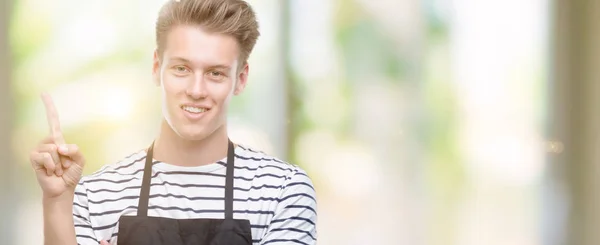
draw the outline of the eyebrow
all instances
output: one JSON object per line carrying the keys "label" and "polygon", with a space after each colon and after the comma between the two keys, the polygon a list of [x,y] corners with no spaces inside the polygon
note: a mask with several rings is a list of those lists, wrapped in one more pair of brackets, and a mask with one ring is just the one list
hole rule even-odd
{"label": "eyebrow", "polygon": [[231,67],[226,65],[213,65],[206,68],[209,69],[215,69],[228,70],[226,71],[230,70]]}
{"label": "eyebrow", "polygon": [[[219,69],[230,70],[231,68],[231,67],[227,65],[218,64],[216,65],[211,65],[206,68],[209,69]],[[189,60],[181,57],[173,57],[168,60],[172,62],[177,61],[185,63],[190,63],[188,64],[194,63]]]}

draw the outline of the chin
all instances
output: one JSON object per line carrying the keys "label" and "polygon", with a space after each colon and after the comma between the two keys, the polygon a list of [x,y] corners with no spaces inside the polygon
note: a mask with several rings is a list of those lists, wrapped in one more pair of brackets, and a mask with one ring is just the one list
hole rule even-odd
{"label": "chin", "polygon": [[206,138],[210,135],[208,131],[203,129],[199,129],[195,128],[197,129],[188,129],[176,130],[176,132],[182,139],[191,141],[195,141],[202,140]]}
{"label": "chin", "polygon": [[180,120],[167,120],[166,121],[172,132],[176,134],[179,137],[184,140],[191,141],[196,141],[203,140],[209,137],[219,129],[219,127],[213,123],[192,123],[188,122],[184,119]]}

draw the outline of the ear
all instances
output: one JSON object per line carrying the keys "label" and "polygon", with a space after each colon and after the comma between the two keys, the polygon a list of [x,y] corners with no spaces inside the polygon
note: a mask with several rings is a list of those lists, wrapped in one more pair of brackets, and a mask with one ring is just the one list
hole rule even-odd
{"label": "ear", "polygon": [[161,69],[160,59],[158,55],[158,50],[155,50],[153,56],[153,60],[152,73],[154,82],[156,86],[160,86],[160,67]]}
{"label": "ear", "polygon": [[234,91],[234,95],[239,95],[244,90],[247,83],[247,82],[249,67],[248,63],[246,62],[238,75],[238,80],[235,86]]}

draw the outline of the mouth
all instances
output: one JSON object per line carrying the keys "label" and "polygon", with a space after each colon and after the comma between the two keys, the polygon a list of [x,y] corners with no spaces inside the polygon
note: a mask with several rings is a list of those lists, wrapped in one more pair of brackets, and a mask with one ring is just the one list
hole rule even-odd
{"label": "mouth", "polygon": [[186,105],[181,106],[181,108],[185,111],[194,114],[200,114],[206,112],[210,110],[209,108],[201,107],[192,106]]}

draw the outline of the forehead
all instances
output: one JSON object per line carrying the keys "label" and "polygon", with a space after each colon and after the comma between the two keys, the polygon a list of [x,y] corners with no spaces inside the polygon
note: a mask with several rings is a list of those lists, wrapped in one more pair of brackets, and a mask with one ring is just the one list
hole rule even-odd
{"label": "forehead", "polygon": [[206,32],[197,26],[181,25],[173,28],[167,35],[163,54],[165,61],[175,57],[187,60],[198,65],[226,65],[231,66],[236,65],[239,57],[239,48],[237,42],[232,36]]}

